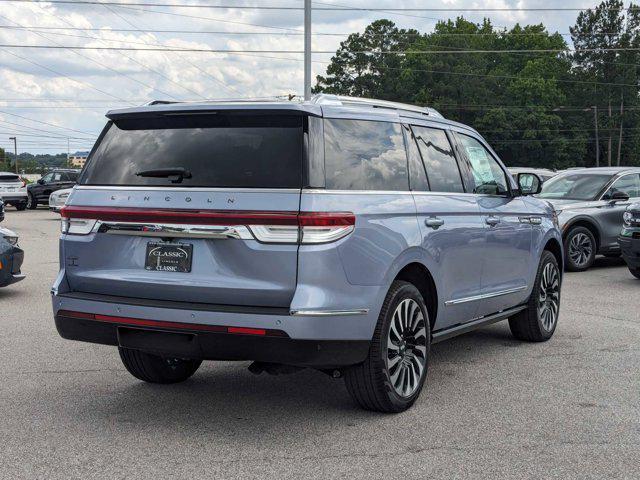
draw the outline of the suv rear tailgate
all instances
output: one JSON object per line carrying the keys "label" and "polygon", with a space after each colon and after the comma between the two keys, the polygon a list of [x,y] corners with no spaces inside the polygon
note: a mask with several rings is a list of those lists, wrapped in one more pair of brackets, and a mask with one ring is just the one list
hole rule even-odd
{"label": "suv rear tailgate", "polygon": [[[299,208],[303,151],[303,119],[292,115],[250,116],[245,117],[224,115],[210,117],[206,115],[148,119],[120,120],[109,126],[89,158],[84,173],[67,203],[66,216],[97,220],[90,232],[62,235],[62,260],[69,286],[72,291],[137,298],[228,305],[278,307],[289,306],[296,287],[298,241],[284,243],[259,241],[254,233],[263,225],[297,224]],[[161,255],[189,255],[190,271],[161,271],[149,257],[158,244]],[[181,178],[157,170],[189,171]]]}

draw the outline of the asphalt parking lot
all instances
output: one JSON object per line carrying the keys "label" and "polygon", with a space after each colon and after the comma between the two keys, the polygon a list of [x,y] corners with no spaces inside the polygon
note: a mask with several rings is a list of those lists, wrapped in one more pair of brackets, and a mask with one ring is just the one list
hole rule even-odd
{"label": "asphalt parking lot", "polygon": [[25,254],[24,281],[0,291],[0,478],[85,478],[433,478],[639,478],[640,468],[640,281],[633,279],[620,259],[599,259],[592,271],[566,275],[558,330],[551,342],[527,345],[511,338],[506,322],[434,346],[427,386],[414,408],[400,415],[383,415],[359,410],[351,401],[342,382],[311,370],[284,376],[254,376],[246,370],[247,363],[205,363],[191,380],[175,386],[154,386],[138,382],[124,370],[115,348],[67,341],[56,335],[48,292],[57,272],[59,218],[46,210],[16,212],[10,207],[3,225],[18,232]]}

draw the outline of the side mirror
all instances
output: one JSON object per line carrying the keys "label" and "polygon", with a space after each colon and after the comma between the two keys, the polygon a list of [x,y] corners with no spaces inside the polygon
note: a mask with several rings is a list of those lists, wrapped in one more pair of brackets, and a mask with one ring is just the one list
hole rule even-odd
{"label": "side mirror", "polygon": [[45,183],[43,179],[41,178],[37,180],[37,183],[41,185],[43,185]]}
{"label": "side mirror", "polygon": [[519,173],[517,176],[517,181],[520,192],[524,195],[532,195],[540,193],[542,186],[542,180],[537,174],[533,173]]}
{"label": "side mirror", "polygon": [[628,201],[630,197],[627,193],[621,191],[615,190],[617,191],[614,191],[610,198],[610,203],[615,204],[613,203],[619,202],[623,202]]}

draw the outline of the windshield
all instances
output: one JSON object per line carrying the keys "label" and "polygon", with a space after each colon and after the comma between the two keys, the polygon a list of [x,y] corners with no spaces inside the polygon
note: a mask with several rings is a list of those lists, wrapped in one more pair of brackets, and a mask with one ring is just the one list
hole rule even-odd
{"label": "windshield", "polygon": [[543,183],[542,190],[538,197],[550,199],[561,199],[585,201],[594,200],[597,195],[611,178],[611,175],[603,174],[592,174],[576,173],[574,174],[567,174],[554,177]]}
{"label": "windshield", "polygon": [[137,186],[262,188],[301,188],[303,148],[303,121],[301,117],[282,115],[205,114],[121,119],[111,124],[89,159],[79,182],[85,185],[114,185]]}

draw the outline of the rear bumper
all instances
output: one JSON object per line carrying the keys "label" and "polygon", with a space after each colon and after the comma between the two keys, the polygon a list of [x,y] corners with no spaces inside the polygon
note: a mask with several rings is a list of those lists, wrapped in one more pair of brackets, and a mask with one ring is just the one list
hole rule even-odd
{"label": "rear bumper", "polygon": [[640,238],[635,238],[619,236],[618,238],[618,242],[620,246],[622,255],[628,266],[635,269],[640,267]]}
{"label": "rear bumper", "polygon": [[176,323],[97,315],[84,315],[59,309],[55,316],[56,329],[63,338],[101,344],[119,346],[167,356],[213,360],[249,360],[317,368],[335,368],[359,363],[367,356],[370,341],[358,340],[306,340],[292,339],[282,331],[227,327],[197,324]]}
{"label": "rear bumper", "polygon": [[0,287],[7,286],[18,282],[24,279],[25,277],[21,272],[21,267],[23,262],[24,254],[23,250],[17,247],[12,246],[5,242],[0,245]]}
{"label": "rear bumper", "polygon": [[0,193],[0,197],[4,202],[6,204],[23,203],[27,202],[28,196],[27,198],[27,193],[15,193]]}

